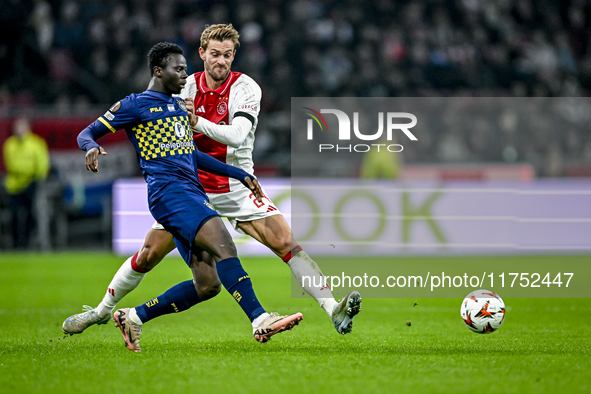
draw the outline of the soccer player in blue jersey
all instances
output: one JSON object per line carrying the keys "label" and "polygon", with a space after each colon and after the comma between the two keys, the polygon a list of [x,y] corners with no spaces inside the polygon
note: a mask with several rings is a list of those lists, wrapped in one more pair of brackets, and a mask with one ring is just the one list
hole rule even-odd
{"label": "soccer player in blue jersey", "polygon": [[[194,279],[176,285],[160,296],[135,308],[119,309],[114,314],[113,319],[121,330],[127,346],[130,350],[141,351],[139,340],[143,323],[161,315],[183,311],[218,294],[220,290],[220,282],[237,301],[251,321],[255,339],[265,343],[272,335],[292,328],[303,319],[301,312],[286,317],[267,313],[256,298],[250,278],[241,265],[232,239],[217,213],[210,204],[197,175],[198,168],[212,173],[237,179],[252,191],[258,199],[262,199],[262,191],[255,178],[243,170],[223,163],[197,150],[193,141],[191,127],[197,123],[192,99],[183,100],[171,95],[180,93],[187,80],[187,64],[180,46],[169,43],[158,43],[148,53],[151,80],[146,92],[130,95],[116,103],[103,115],[79,134],[78,141],[80,148],[86,151],[86,166],[89,171],[98,172],[98,157],[107,153],[96,142],[97,138],[124,128],[137,151],[140,168],[148,186],[149,209],[154,218],[172,234],[180,254],[192,270]],[[206,252],[215,260],[203,258]]]}

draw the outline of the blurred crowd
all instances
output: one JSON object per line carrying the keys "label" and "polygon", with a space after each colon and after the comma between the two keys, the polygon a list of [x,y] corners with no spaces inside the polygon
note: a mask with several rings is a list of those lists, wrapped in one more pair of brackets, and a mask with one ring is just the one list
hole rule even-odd
{"label": "blurred crowd", "polygon": [[[200,35],[206,24],[232,22],[241,34],[241,45],[232,69],[250,74],[263,88],[263,100],[254,161],[286,168],[290,142],[290,97],[330,96],[339,97],[530,96],[569,97],[588,96],[591,88],[591,2],[584,0],[370,0],[366,1],[306,0],[249,0],[224,2],[184,0],[3,0],[0,16],[0,112],[9,113],[16,108],[46,105],[56,112],[82,111],[94,105],[108,105],[129,94],[144,90],[149,77],[145,53],[156,42],[165,40],[180,44],[185,50],[191,72],[200,71],[203,66],[198,54]],[[452,150],[464,146],[471,154],[446,153],[446,135],[433,135],[429,153],[404,157],[406,162],[471,161],[515,161],[538,155],[541,163],[550,155],[566,162],[574,158],[588,159],[590,142],[588,122],[561,132],[544,133],[543,151],[531,153],[525,145],[514,154],[510,150],[491,156],[485,148],[480,156],[471,148],[485,132],[464,132],[454,136]],[[535,136],[520,136],[519,140],[541,139]],[[489,130],[489,138],[495,139],[495,130]]]}

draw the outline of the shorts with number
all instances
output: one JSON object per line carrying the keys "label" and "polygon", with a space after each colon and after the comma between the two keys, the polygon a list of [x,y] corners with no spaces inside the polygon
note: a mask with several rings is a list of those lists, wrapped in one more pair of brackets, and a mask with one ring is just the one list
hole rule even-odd
{"label": "shorts with number", "polygon": [[[262,202],[258,202],[251,191],[245,187],[241,187],[230,192],[217,194],[211,193],[207,194],[209,200],[220,216],[226,217],[235,229],[242,233],[237,227],[238,222],[244,222],[256,220],[275,215],[282,214],[262,190],[265,196]],[[158,229],[165,229],[158,223],[154,223],[151,228]]]}

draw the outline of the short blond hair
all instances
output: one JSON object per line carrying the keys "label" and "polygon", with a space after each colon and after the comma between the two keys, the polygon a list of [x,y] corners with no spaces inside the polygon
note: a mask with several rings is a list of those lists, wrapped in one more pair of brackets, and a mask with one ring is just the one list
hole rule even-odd
{"label": "short blond hair", "polygon": [[232,24],[225,24],[207,25],[201,36],[200,43],[201,47],[206,50],[210,40],[214,40],[222,42],[229,39],[234,43],[234,49],[240,46],[239,38],[239,34]]}

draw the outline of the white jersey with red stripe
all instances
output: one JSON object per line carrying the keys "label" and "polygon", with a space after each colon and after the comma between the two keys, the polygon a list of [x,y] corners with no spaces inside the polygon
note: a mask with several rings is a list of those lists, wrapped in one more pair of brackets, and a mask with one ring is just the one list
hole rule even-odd
{"label": "white jersey with red stripe", "polygon": [[[258,114],[260,110],[261,90],[258,84],[251,78],[243,73],[231,72],[225,82],[217,90],[212,90],[207,87],[204,72],[197,72],[189,77],[181,94],[182,98],[193,98],[195,110],[197,115],[219,125],[230,125],[236,116],[244,116],[252,122],[252,126],[246,137],[238,147],[233,147],[217,141],[203,134],[196,134],[194,138],[199,150],[210,155],[223,162],[240,168],[251,174],[255,173],[252,157],[252,152],[255,138],[254,134],[258,121]],[[239,181],[226,177],[215,175],[199,170],[199,179],[207,193],[226,193],[244,187]]]}

